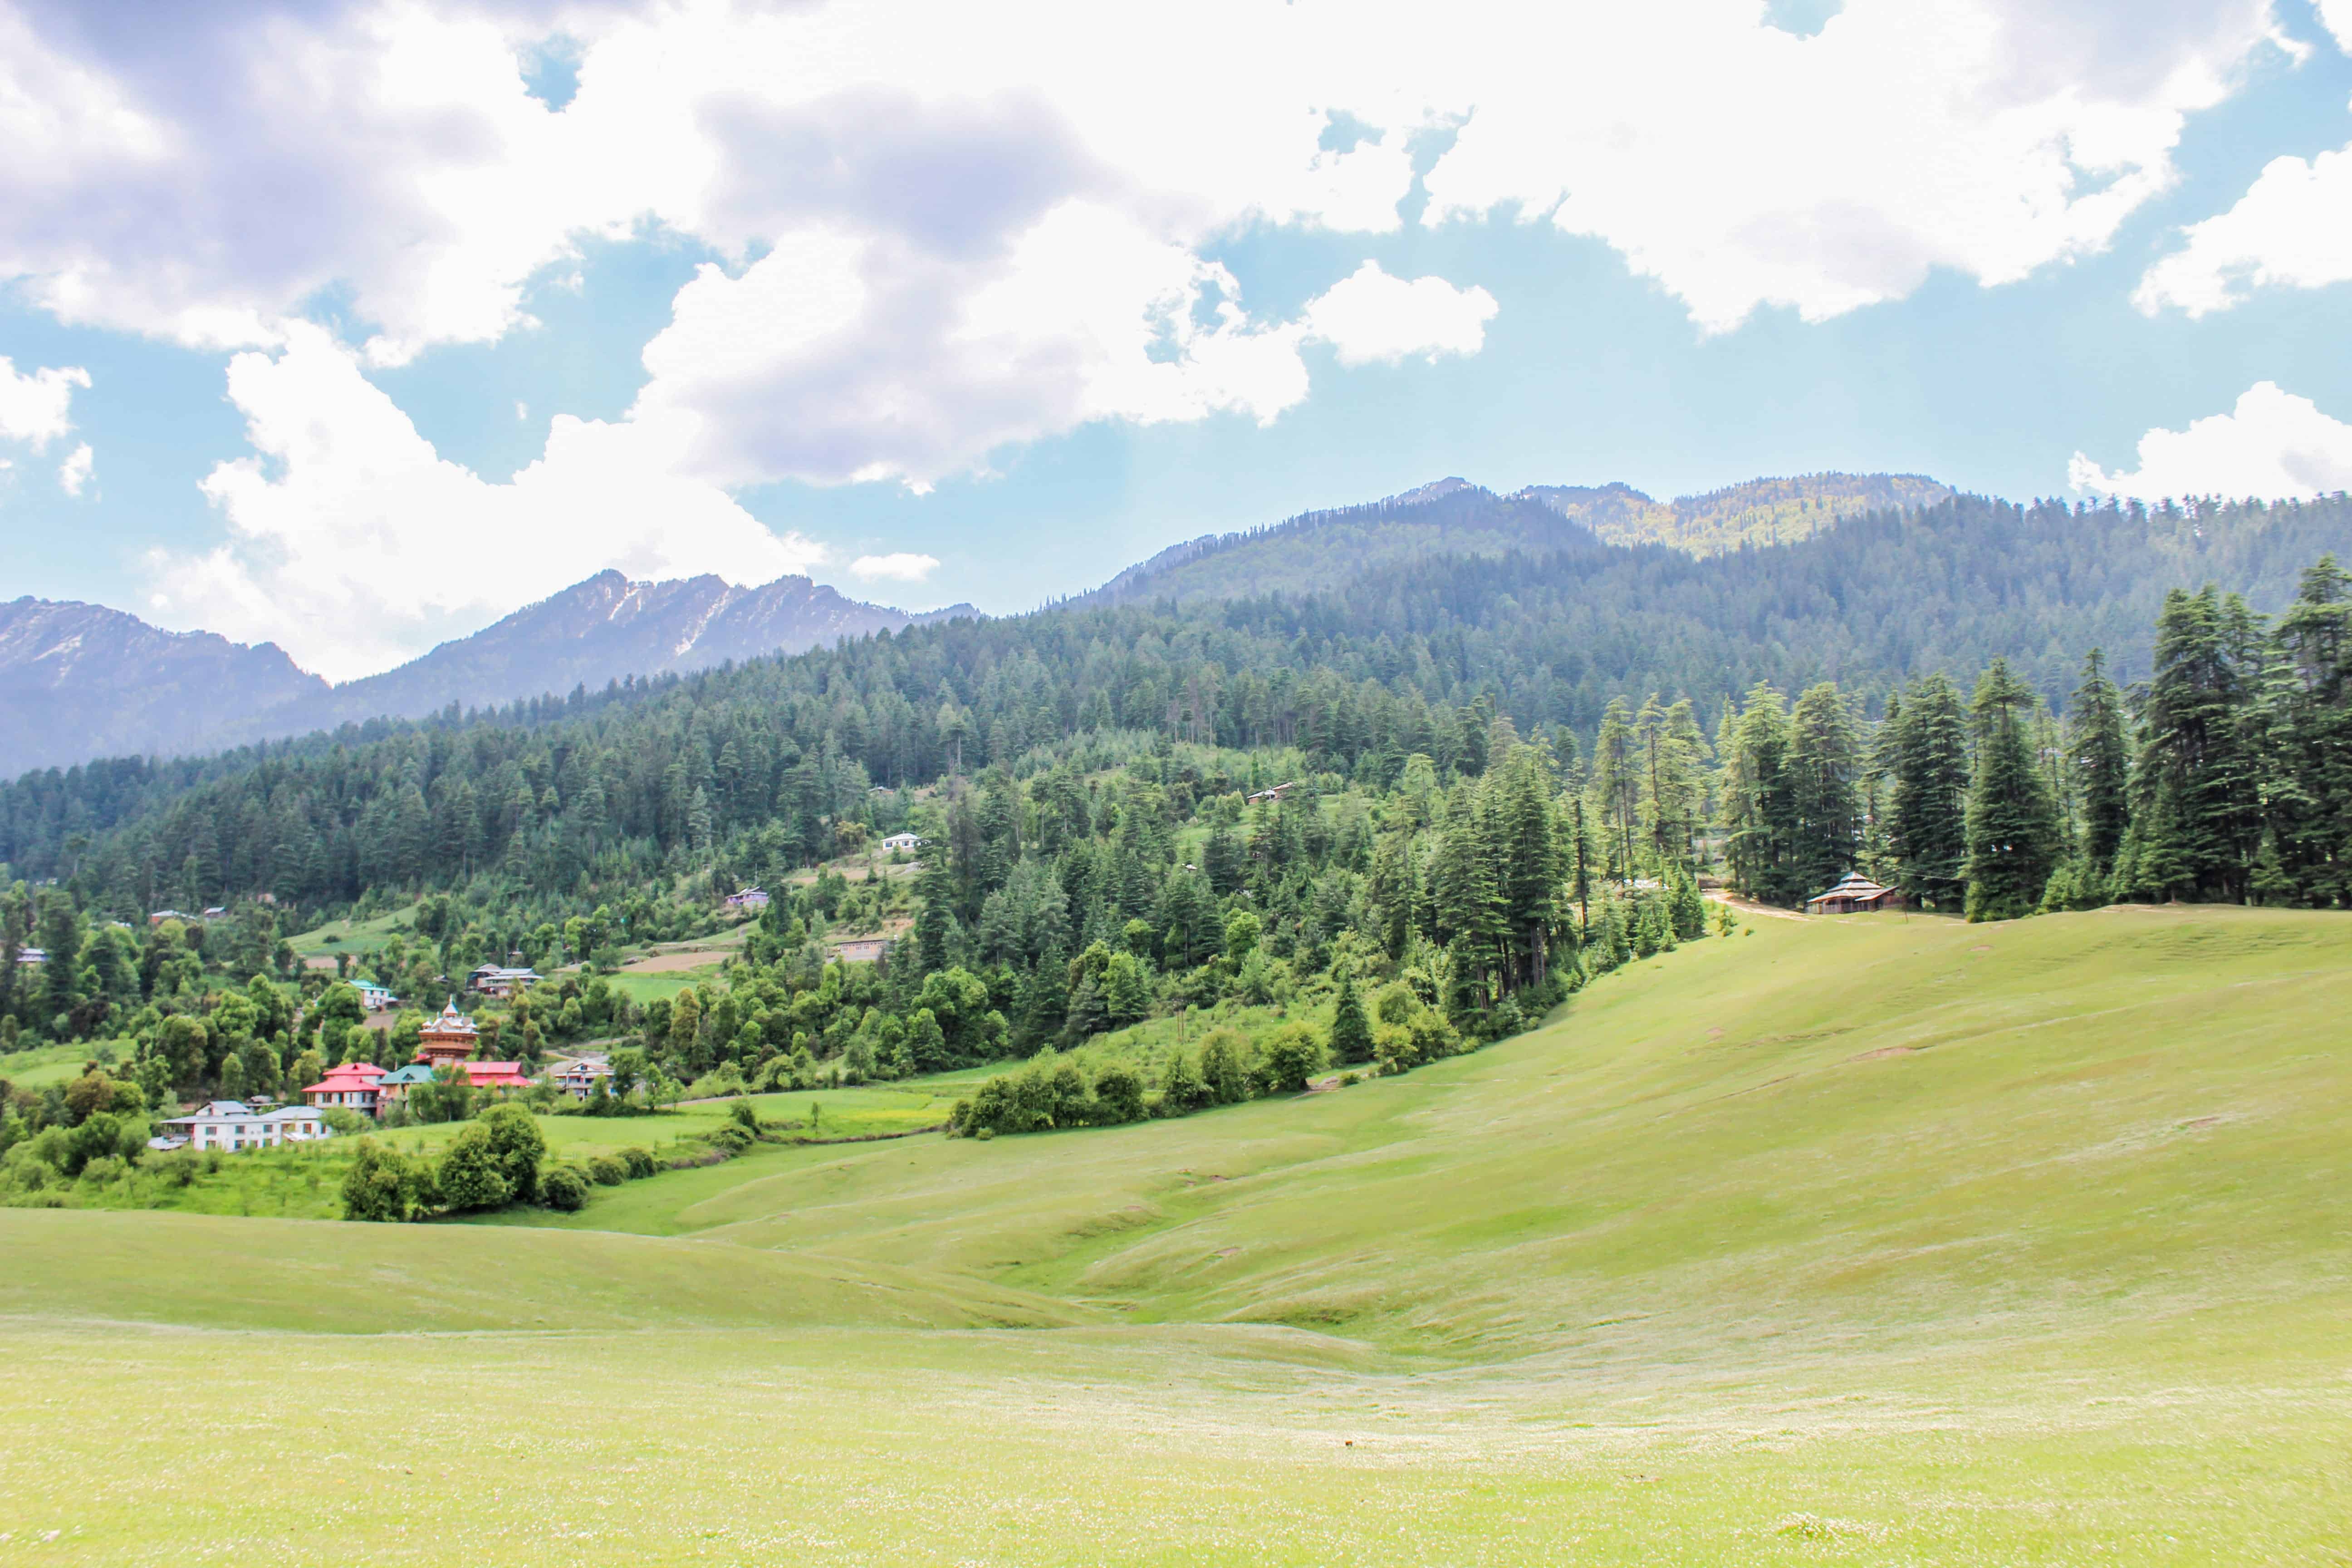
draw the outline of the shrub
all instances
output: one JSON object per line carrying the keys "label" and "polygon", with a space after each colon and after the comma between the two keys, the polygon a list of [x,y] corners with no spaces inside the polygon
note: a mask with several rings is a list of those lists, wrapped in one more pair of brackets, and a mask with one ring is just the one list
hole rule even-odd
{"label": "shrub", "polygon": [[1097,1120],[1107,1124],[1128,1122],[1143,1119],[1145,1112],[1143,1079],[1134,1068],[1123,1063],[1113,1063],[1096,1075],[1094,1085]]}
{"label": "shrub", "polygon": [[756,1138],[761,1129],[756,1109],[747,1101],[738,1100],[730,1109],[732,1121]]}
{"label": "shrub", "polygon": [[[437,1196],[430,1167],[421,1160],[413,1160],[381,1145],[371,1138],[362,1139],[342,1185],[344,1218],[357,1221],[400,1222],[430,1206]],[[180,1177],[183,1182],[193,1179],[192,1162],[188,1175]]]}
{"label": "shrub", "polygon": [[1247,1037],[1235,1028],[1223,1027],[1211,1031],[1202,1041],[1199,1068],[1213,1103],[1223,1104],[1236,1103],[1250,1097],[1255,1051]]}
{"label": "shrub", "polygon": [[739,1154],[751,1147],[755,1141],[754,1136],[739,1124],[731,1121],[718,1126],[703,1135],[705,1142],[730,1155]]}
{"label": "shrub", "polygon": [[502,1104],[487,1110],[476,1125],[486,1131],[488,1145],[514,1198],[527,1202],[536,1192],[539,1171],[545,1153],[545,1140],[530,1112],[520,1105]]}
{"label": "shrub", "polygon": [[566,1165],[550,1167],[541,1174],[539,1181],[541,1200],[548,1208],[566,1212],[575,1212],[584,1207],[589,1194],[589,1180],[577,1168]]}
{"label": "shrub", "polygon": [[592,1157],[587,1164],[588,1173],[594,1183],[601,1185],[614,1186],[622,1184],[629,1179],[631,1173],[628,1163],[622,1158],[608,1154]]}
{"label": "shrub", "polygon": [[1160,1114],[1169,1116],[1186,1115],[1212,1102],[1211,1090],[1192,1054],[1180,1048],[1171,1058],[1163,1072],[1160,1099]]}
{"label": "shrub", "polygon": [[436,1170],[437,1184],[443,1203],[455,1212],[499,1208],[516,1194],[485,1121],[466,1124],[446,1151]]}
{"label": "shrub", "polygon": [[619,1157],[625,1164],[628,1176],[633,1179],[641,1179],[652,1176],[660,1167],[650,1149],[632,1146],[620,1151]]}
{"label": "shrub", "polygon": [[1324,1066],[1325,1047],[1304,1025],[1290,1024],[1275,1032],[1264,1045],[1259,1075],[1268,1092],[1297,1092],[1304,1089],[1310,1076]]}

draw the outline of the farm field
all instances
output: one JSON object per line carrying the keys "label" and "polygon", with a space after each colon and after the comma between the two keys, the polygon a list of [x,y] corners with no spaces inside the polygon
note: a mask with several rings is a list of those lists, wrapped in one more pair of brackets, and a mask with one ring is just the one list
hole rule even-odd
{"label": "farm field", "polygon": [[[2291,1563],[2335,1561],[2352,1496],[2351,924],[2323,914],[2128,909],[1976,928],[1928,918],[1758,921],[1751,934],[1700,942],[1596,984],[1538,1031],[1402,1078],[1132,1127],[1001,1139],[761,1148],[735,1162],[597,1191],[582,1215],[403,1228],[164,1214],[1,1210],[0,1562],[138,1563],[228,1553],[260,1562],[476,1563]],[[228,1363],[260,1398],[158,1411],[152,1391],[215,1381]],[[188,1467],[269,1477],[267,1489],[176,1487]]]}

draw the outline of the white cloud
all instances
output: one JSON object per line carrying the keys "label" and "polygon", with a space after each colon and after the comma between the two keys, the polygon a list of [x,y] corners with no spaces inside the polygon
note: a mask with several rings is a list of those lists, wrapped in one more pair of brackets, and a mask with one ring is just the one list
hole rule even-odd
{"label": "white cloud", "polygon": [[[2123,216],[2168,184],[2183,116],[2218,100],[2273,27],[2267,0],[1851,0],[1811,38],[1767,26],[1756,0],[1527,5],[1520,0],[1463,0],[1440,20],[1402,0],[1212,0],[1157,8],[1049,0],[1013,5],[490,4],[480,0],[135,9],[24,0],[0,17],[1,272],[62,315],[213,342],[269,342],[322,289],[373,329],[376,363],[516,329],[527,280],[566,264],[581,237],[650,224],[719,247],[730,265],[688,286],[646,395],[704,416],[696,461],[718,475],[926,478],[1088,418],[1271,417],[1305,393],[1294,334],[1241,313],[1207,248],[1255,223],[1372,234],[1400,229],[1416,138],[1432,138],[1431,222],[1515,213],[1601,237],[1717,331],[1775,304],[1815,321],[1909,292],[1938,267],[1994,285],[2106,245]],[[557,113],[524,91],[518,58],[555,26],[579,42],[579,93]],[[781,251],[830,269],[788,287],[767,261]],[[1336,114],[1368,132],[1341,153],[1320,144]]]}
{"label": "white cloud", "polygon": [[2320,18],[2344,53],[2352,56],[2352,0],[2316,0],[2315,8]]}
{"label": "white cloud", "polygon": [[80,496],[91,475],[94,460],[92,447],[86,442],[78,446],[60,465],[58,478],[60,487],[68,497],[77,498]]}
{"label": "white cloud", "polygon": [[2231,413],[2193,420],[2186,430],[2150,429],[2137,442],[2137,470],[2110,474],[2079,451],[2069,464],[2069,480],[2076,489],[2149,500],[2209,495],[2270,500],[2300,499],[2352,488],[2352,426],[2323,414],[2313,403],[2264,380],[2242,393]]}
{"label": "white cloud", "polygon": [[2287,155],[2272,161],[2231,209],[2185,228],[2186,244],[2148,268],[2135,294],[2135,303],[2151,315],[2169,304],[2196,318],[2236,305],[2255,287],[2317,288],[2352,279],[2352,148],[2321,153],[2311,161]]}
{"label": "white cloud", "polygon": [[926,553],[895,552],[890,554],[860,556],[850,563],[849,570],[857,576],[869,580],[888,580],[917,584],[927,579],[940,565],[938,559]]}
{"label": "white cloud", "polygon": [[231,360],[227,385],[258,457],[218,465],[202,487],[227,522],[227,542],[207,553],[152,557],[152,612],[165,623],[279,642],[302,665],[340,681],[383,668],[609,566],[638,577],[673,577],[708,572],[749,584],[806,569],[824,551],[797,534],[776,536],[721,491],[679,475],[679,458],[691,436],[682,416],[610,423],[556,417],[543,456],[506,483],[492,483],[439,457],[386,395],[366,380],[355,357],[315,327],[291,325],[282,352],[244,352]]}
{"label": "white cloud", "polygon": [[1307,304],[1302,320],[1308,336],[1332,344],[1341,363],[1397,363],[1412,355],[1475,354],[1482,347],[1486,323],[1497,313],[1498,304],[1484,288],[1457,289],[1440,277],[1425,277],[1408,281],[1389,276],[1376,261],[1368,260],[1355,272]]}
{"label": "white cloud", "polygon": [[0,437],[27,443],[37,452],[72,430],[70,405],[75,387],[88,389],[91,384],[88,372],[80,367],[43,368],[28,374],[17,374],[8,357],[0,356]]}

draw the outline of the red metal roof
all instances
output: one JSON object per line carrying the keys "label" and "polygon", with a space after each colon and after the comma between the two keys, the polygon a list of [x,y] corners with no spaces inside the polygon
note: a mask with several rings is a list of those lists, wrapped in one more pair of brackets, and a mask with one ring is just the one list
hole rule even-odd
{"label": "red metal roof", "polygon": [[471,1086],[478,1088],[509,1088],[527,1086],[530,1080],[521,1071],[520,1063],[512,1061],[499,1062],[463,1062]]}

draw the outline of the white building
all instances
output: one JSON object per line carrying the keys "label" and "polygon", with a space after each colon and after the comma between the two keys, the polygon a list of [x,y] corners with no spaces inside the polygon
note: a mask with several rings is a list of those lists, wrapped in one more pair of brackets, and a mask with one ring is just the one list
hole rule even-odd
{"label": "white building", "polygon": [[160,1125],[179,1130],[176,1135],[151,1140],[151,1147],[168,1149],[182,1146],[231,1152],[321,1139],[332,1135],[320,1110],[311,1107],[289,1107],[260,1113],[240,1101],[210,1101],[194,1114],[164,1120]]}
{"label": "white building", "polygon": [[368,1013],[374,1013],[388,1010],[395,1005],[398,999],[391,993],[388,987],[373,982],[354,980],[351,983],[358,993],[363,1006]]}
{"label": "white building", "polygon": [[610,1079],[613,1072],[608,1058],[602,1055],[590,1054],[552,1063],[545,1075],[549,1083],[578,1099],[585,1100],[590,1096],[598,1081]]}
{"label": "white building", "polygon": [[919,849],[922,841],[919,836],[909,832],[889,836],[880,840],[880,848],[887,852],[914,852]]}

